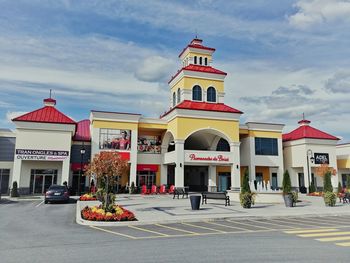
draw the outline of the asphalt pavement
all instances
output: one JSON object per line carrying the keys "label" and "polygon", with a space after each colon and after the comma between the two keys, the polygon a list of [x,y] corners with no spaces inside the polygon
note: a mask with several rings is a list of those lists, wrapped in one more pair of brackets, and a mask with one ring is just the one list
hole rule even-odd
{"label": "asphalt pavement", "polygon": [[270,218],[239,218],[220,220],[200,220],[192,222],[115,227],[98,227],[82,226],[75,223],[75,203],[63,204],[43,204],[41,200],[15,202],[1,199],[0,206],[0,263],[25,262],[118,262],[122,261],[139,262],[246,262],[324,262],[329,261],[348,262],[350,254],[350,227],[349,220],[344,216],[282,216]]}

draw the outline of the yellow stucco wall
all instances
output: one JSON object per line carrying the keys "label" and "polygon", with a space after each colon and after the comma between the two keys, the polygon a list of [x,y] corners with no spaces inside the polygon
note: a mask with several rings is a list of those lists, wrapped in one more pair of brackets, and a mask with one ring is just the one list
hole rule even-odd
{"label": "yellow stucco wall", "polygon": [[140,122],[138,125],[138,128],[141,129],[153,129],[166,130],[167,128],[167,124],[150,123],[144,123]]}
{"label": "yellow stucco wall", "polygon": [[[192,57],[196,56],[199,57],[203,57],[203,61],[204,63],[204,59],[205,57],[209,59],[207,60],[210,61],[212,57],[211,55],[201,53],[197,52],[190,52],[188,48],[183,55],[184,55],[184,59],[189,58],[187,57]],[[197,63],[199,63],[199,58],[196,59],[198,59]]]}
{"label": "yellow stucco wall", "polygon": [[249,131],[248,134],[249,132],[249,137],[254,137],[271,138],[282,138],[282,133],[280,132],[261,131]]}
{"label": "yellow stucco wall", "polygon": [[350,159],[338,159],[337,161],[337,165],[338,169],[343,169],[350,168]]}
{"label": "yellow stucco wall", "polygon": [[184,140],[195,131],[206,129],[213,129],[218,131],[226,135],[231,141],[235,142],[239,142],[239,122],[237,121],[205,119],[196,119],[192,118],[178,117],[171,121],[168,125],[168,130],[171,131],[174,136],[174,139]]}
{"label": "yellow stucco wall", "polygon": [[202,91],[206,90],[210,87],[214,87],[215,88],[217,92],[224,92],[224,81],[218,80],[203,79],[199,78],[189,77],[184,77],[181,79],[171,87],[171,94],[173,94],[173,92],[177,92],[178,88],[183,89],[192,90],[193,86],[198,85],[202,88]]}
{"label": "yellow stucco wall", "polygon": [[106,121],[94,120],[92,124],[93,127],[96,128],[106,128],[117,129],[134,130],[138,128],[138,123],[119,122],[110,121]]}

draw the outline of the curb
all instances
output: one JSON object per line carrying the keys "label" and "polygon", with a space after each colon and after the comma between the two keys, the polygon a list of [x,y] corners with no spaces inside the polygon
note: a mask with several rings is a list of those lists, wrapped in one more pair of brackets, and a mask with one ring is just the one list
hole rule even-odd
{"label": "curb", "polygon": [[[284,217],[291,216],[291,215],[256,216],[257,215],[233,216],[225,216],[213,218],[214,217],[203,217],[199,218],[179,219],[163,220],[141,221],[133,221],[111,222],[105,222],[91,221],[82,219],[81,214],[81,201],[78,200],[76,204],[76,223],[80,225],[93,227],[94,226],[98,227],[108,226],[119,227],[135,225],[142,225],[161,224],[184,223],[188,223],[202,221],[204,220],[209,222],[213,222],[222,220],[235,219],[241,220],[248,219],[271,219]],[[305,218],[312,217],[342,216],[346,215],[350,216],[350,211],[345,213],[330,213],[314,214],[310,213],[301,215],[293,215],[298,218],[301,217]]]}

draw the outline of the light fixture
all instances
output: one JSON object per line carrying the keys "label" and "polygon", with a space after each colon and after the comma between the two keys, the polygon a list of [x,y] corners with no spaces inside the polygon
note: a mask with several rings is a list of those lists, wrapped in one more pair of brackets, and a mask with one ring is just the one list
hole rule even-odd
{"label": "light fixture", "polygon": [[239,169],[239,165],[237,163],[236,168]]}
{"label": "light fixture", "polygon": [[173,142],[172,140],[169,144],[169,145],[174,146],[175,144],[174,140]]}

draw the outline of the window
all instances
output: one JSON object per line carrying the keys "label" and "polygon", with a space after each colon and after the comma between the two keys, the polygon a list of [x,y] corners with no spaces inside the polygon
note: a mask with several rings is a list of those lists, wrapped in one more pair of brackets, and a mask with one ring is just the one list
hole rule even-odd
{"label": "window", "polygon": [[161,152],[161,136],[153,135],[142,135],[140,134],[138,138],[138,148],[137,148],[139,153],[147,153],[160,154]]}
{"label": "window", "polygon": [[176,94],[177,93],[173,92],[173,107],[175,107],[176,103]]}
{"label": "window", "polygon": [[180,103],[181,96],[181,92],[180,88],[178,88],[177,93],[177,103]]}
{"label": "window", "polygon": [[215,88],[211,87],[210,86],[207,90],[207,101],[210,102],[216,102],[216,92]]}
{"label": "window", "polygon": [[202,91],[200,86],[196,85],[195,85],[192,90],[192,100],[197,101],[202,101]]}
{"label": "window", "polygon": [[0,169],[0,194],[7,194],[9,190],[9,183],[10,173],[10,169]]}
{"label": "window", "polygon": [[199,60],[199,64],[202,65],[202,57],[200,57]]}
{"label": "window", "polygon": [[156,184],[156,174],[154,172],[148,171],[138,171],[137,176],[137,186],[141,186],[145,185],[149,187],[150,187],[155,184]]}
{"label": "window", "polygon": [[278,143],[277,139],[273,138],[255,138],[255,154],[258,155],[270,155],[277,156],[278,154]]}
{"label": "window", "polygon": [[218,143],[217,146],[216,152],[217,151],[225,151],[229,152],[230,150],[230,146],[229,144],[225,139],[221,138]]}
{"label": "window", "polygon": [[108,129],[102,128],[101,127],[100,132],[100,137],[99,148],[102,149],[123,150],[130,150],[131,144],[131,130]]}
{"label": "window", "polygon": [[194,56],[194,64],[197,64],[197,56]]}
{"label": "window", "polygon": [[207,65],[208,65],[208,59],[206,58],[204,58],[204,64]]}

